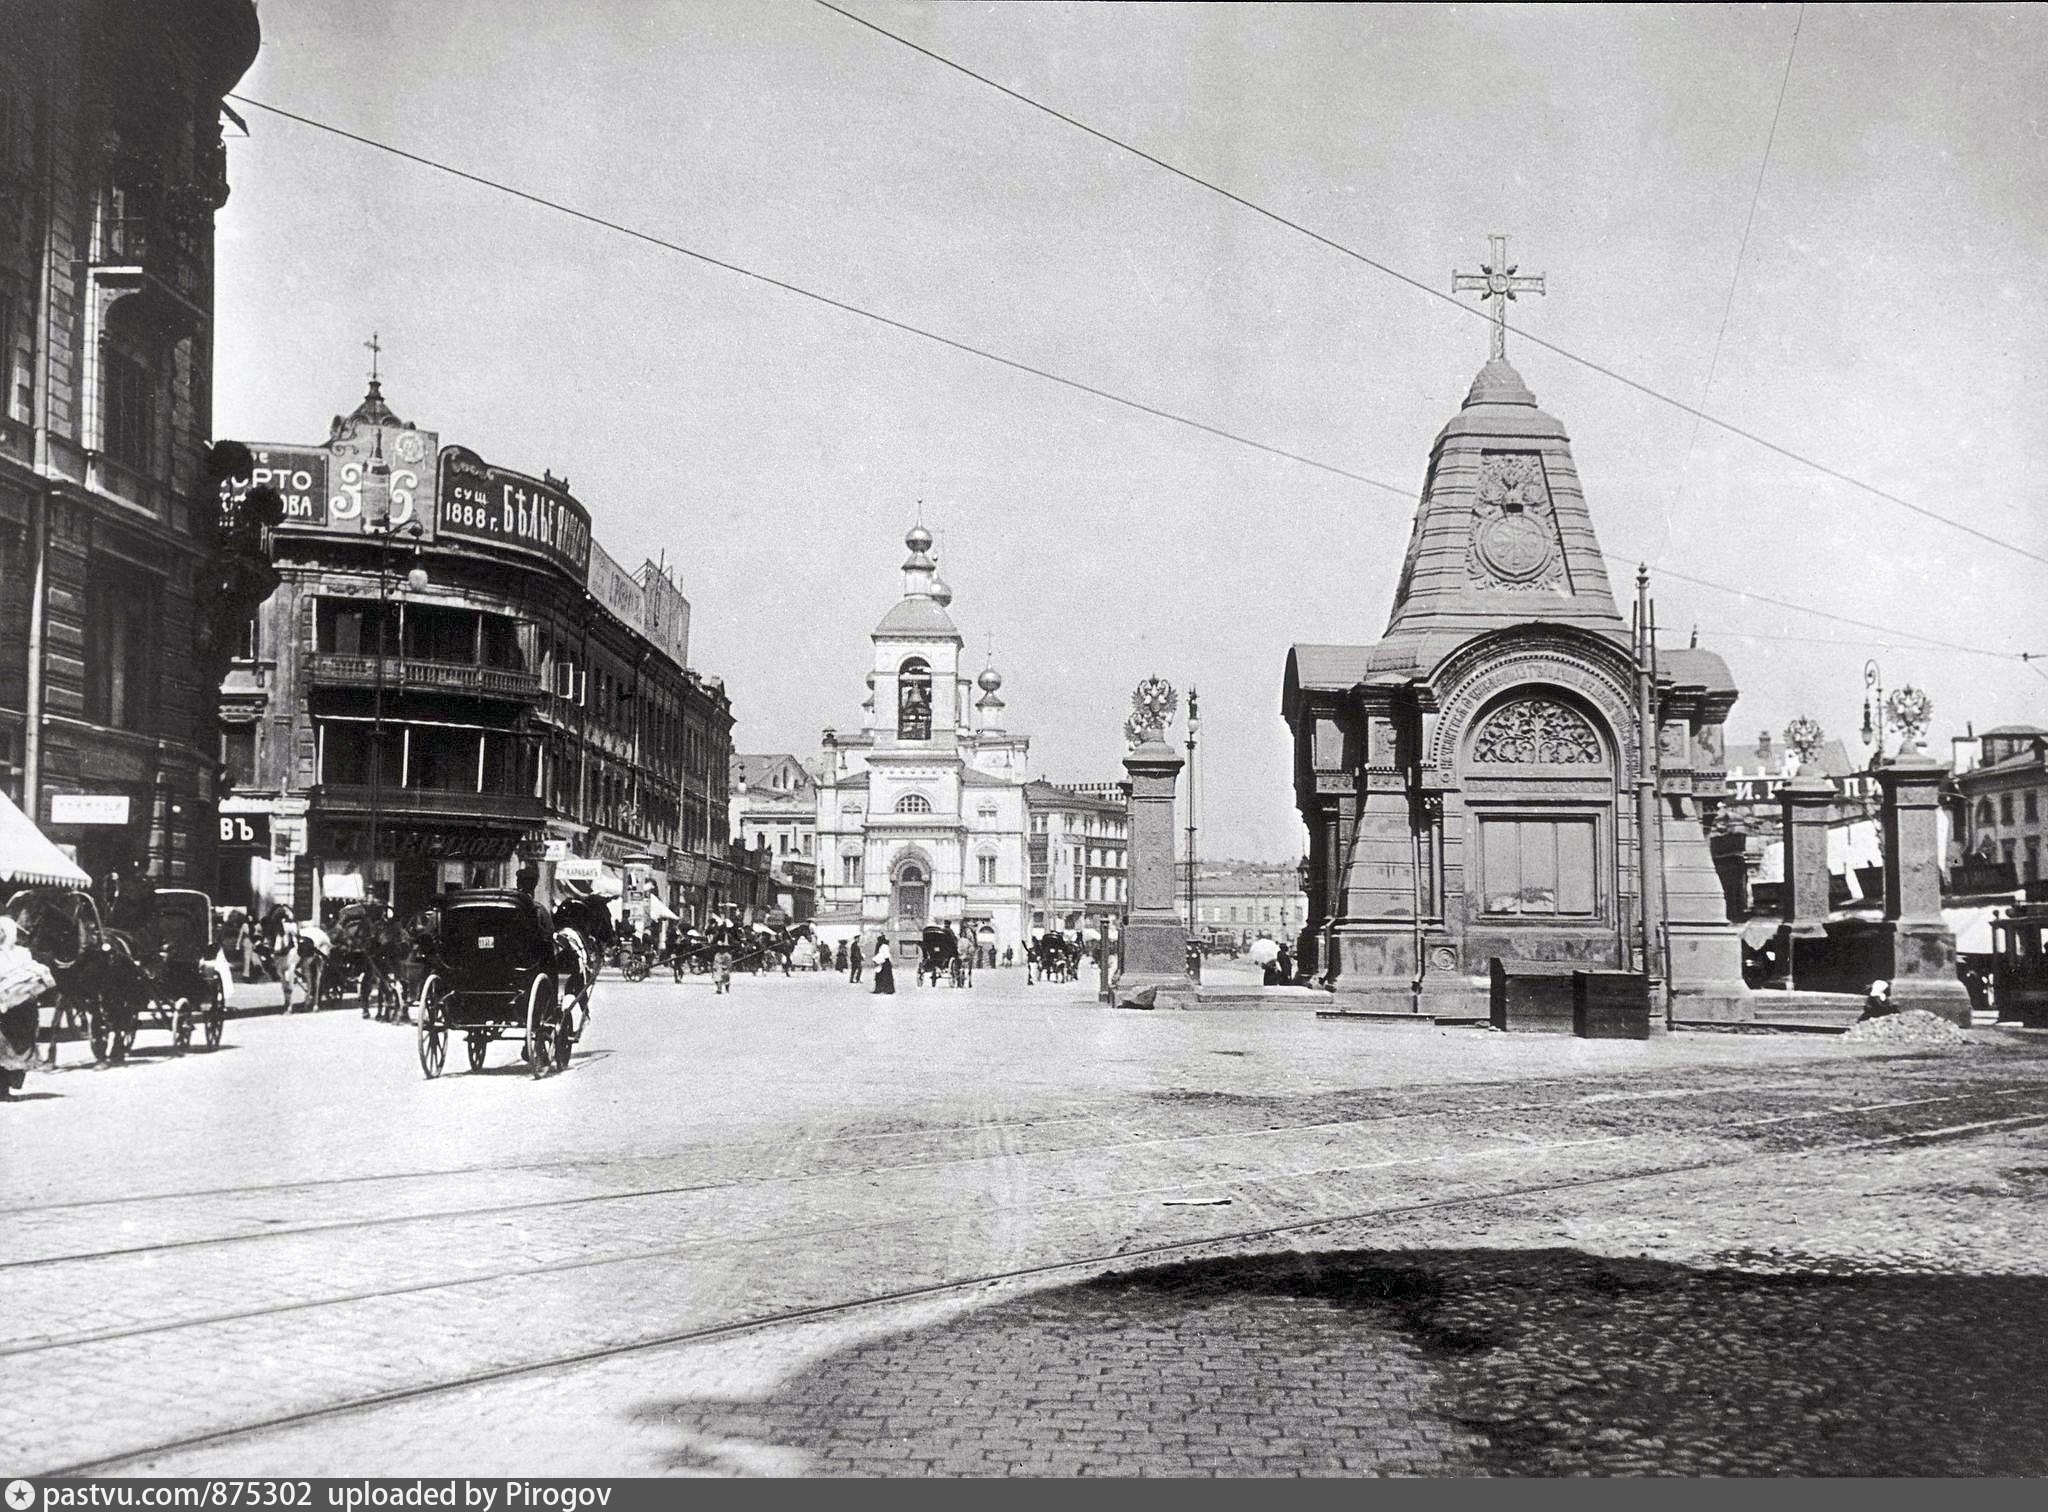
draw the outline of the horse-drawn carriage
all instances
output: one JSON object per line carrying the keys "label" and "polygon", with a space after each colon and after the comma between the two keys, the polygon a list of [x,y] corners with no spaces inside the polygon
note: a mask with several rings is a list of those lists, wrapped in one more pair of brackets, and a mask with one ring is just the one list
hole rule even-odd
{"label": "horse-drawn carriage", "polygon": [[449,1036],[465,1036],[469,1069],[482,1070],[490,1042],[502,1038],[522,1038],[527,1066],[534,1077],[567,1067],[577,1035],[572,1002],[565,992],[561,973],[567,965],[544,911],[530,897],[510,891],[478,890],[455,893],[441,904],[430,972],[422,983],[418,1006],[418,1045],[421,1067],[429,1080],[442,1074]]}
{"label": "horse-drawn carriage", "polygon": [[963,987],[970,984],[968,961],[961,949],[958,937],[942,925],[929,923],[921,932],[918,974],[919,982],[928,981],[936,985],[942,980],[952,987]]}
{"label": "horse-drawn carriage", "polygon": [[14,895],[6,909],[19,923],[24,945],[50,969],[56,981],[60,1011],[84,1020],[95,1058],[116,1063],[125,1060],[146,1017],[170,1033],[174,1049],[183,1050],[200,1034],[209,1050],[221,1044],[226,1014],[225,987],[212,962],[216,950],[211,900],[204,892],[159,887],[137,903],[118,928],[108,926],[90,894],[69,889],[30,889]]}

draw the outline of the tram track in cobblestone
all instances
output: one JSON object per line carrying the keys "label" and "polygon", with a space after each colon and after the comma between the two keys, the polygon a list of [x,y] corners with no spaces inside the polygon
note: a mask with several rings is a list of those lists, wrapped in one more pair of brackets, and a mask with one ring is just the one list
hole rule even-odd
{"label": "tram track in cobblestone", "polygon": [[[454,1276],[129,1327],[89,1331],[0,1347],[0,1358],[36,1355],[64,1349],[188,1331],[506,1281],[685,1258],[694,1252],[727,1244],[769,1245],[806,1240],[829,1240],[860,1232],[907,1228],[942,1220],[926,1212],[851,1224],[838,1222],[768,1231],[736,1240],[720,1235],[669,1245]],[[1638,1131],[1565,1140],[1283,1171],[1222,1181],[1209,1178],[1069,1198],[994,1205],[977,1210],[979,1215],[1046,1212],[1089,1205],[1106,1206],[1202,1187],[1251,1188],[1295,1180],[1591,1148],[1643,1138]],[[1821,1108],[1754,1119],[1724,1126],[1723,1133],[1862,1116],[1908,1108],[2047,1093],[2048,1088],[2023,1087]],[[1895,1142],[1923,1141],[1999,1128],[2048,1125],[2048,1109],[2001,1119],[1979,1120],[1822,1148],[1848,1150]],[[1682,1164],[1639,1174],[1647,1176],[1819,1152],[1818,1149],[1764,1151],[1731,1159]],[[1419,1204],[1413,1211],[1567,1189],[1572,1183],[1550,1184]],[[1402,1206],[1278,1226],[1275,1232],[1411,1211]],[[1591,1185],[1635,1178],[1637,1172],[1583,1179]]]}
{"label": "tram track in cobblestone", "polygon": [[[258,1196],[349,1186],[433,1180],[510,1172],[579,1171],[612,1163],[592,1156],[539,1161],[483,1164],[422,1170],[373,1173],[163,1192],[145,1192],[9,1207],[10,1217],[17,1220],[45,1214],[223,1197]],[[857,1131],[809,1138],[804,1143],[811,1146],[1043,1127],[1092,1121],[1129,1107],[1125,1100],[1105,1100],[1098,1110],[1021,1119]],[[1589,1105],[1632,1100],[1660,1100],[1707,1095],[1733,1088],[1710,1088],[1588,1094],[1570,1101]],[[1583,1085],[1581,1078],[1562,1076],[1451,1084],[1460,1089],[1497,1085],[1567,1088]],[[720,1143],[718,1150],[787,1149],[787,1139],[760,1139]],[[1560,1106],[1557,1102],[1491,1106],[1470,1111],[1531,1111]],[[1743,1091],[1784,1090],[1800,1083],[1775,1083],[1762,1086],[1743,1084]],[[1406,1111],[1382,1116],[1387,1119],[1420,1116]],[[24,1263],[0,1261],[0,1271]]]}
{"label": "tram track in cobblestone", "polygon": [[[511,1381],[546,1376],[637,1354],[704,1343],[1011,1283],[1049,1280],[1066,1274],[1079,1278],[1211,1249],[1296,1236],[1347,1225],[1486,1205],[1784,1160],[1799,1160],[1970,1137],[1993,1130],[2048,1125],[2048,1111],[1904,1130],[1873,1137],[1662,1164],[1635,1170],[1576,1176],[1235,1229],[959,1277],[654,1334],[637,1339],[373,1393],[228,1426],[207,1429],[33,1473],[46,1477],[104,1475],[189,1451],[254,1439],[300,1427]],[[2039,1089],[2013,1089],[1827,1108],[1800,1115],[1781,1115],[1729,1127],[1737,1129],[1858,1115]],[[861,1228],[934,1221],[926,1217],[888,1220]],[[1565,1143],[1579,1146],[1641,1136],[1621,1135]],[[1286,1178],[1287,1174],[1230,1184],[1248,1187]],[[1103,1201],[1146,1193],[1120,1193]]]}
{"label": "tram track in cobblestone", "polygon": [[[743,1187],[790,1184],[844,1176],[905,1174],[987,1159],[984,1153],[970,1152],[921,1161],[758,1176],[752,1175],[523,1201],[334,1220],[31,1258],[0,1261],[1,1273],[342,1232],[670,1198]],[[1438,1107],[1404,1109],[1363,1117],[1276,1124],[1263,1129],[1225,1129],[1131,1139],[1086,1148],[1094,1150],[1132,1150],[1229,1138],[1243,1139],[1306,1133],[1445,1116],[1468,1118],[1610,1104],[1629,1099],[1630,1093],[1605,1093],[1571,1100],[1500,1103],[1448,1110]],[[516,1171],[585,1170],[596,1162],[570,1160],[411,1173],[394,1177],[362,1176],[165,1195],[190,1199],[313,1189],[325,1186]],[[884,1139],[904,1139],[1040,1128],[1088,1122],[1120,1123],[1105,1111],[1018,1120],[824,1136],[804,1142],[811,1147]],[[1716,1086],[1638,1094],[1638,1098],[1659,1100],[1714,1095],[1736,1089]],[[13,1210],[17,1218],[96,1205],[82,1203]],[[763,1140],[720,1146],[721,1151],[787,1147],[787,1142]],[[2035,1088],[2024,1085],[1969,1094],[1974,1096],[2019,1095]],[[1553,1085],[1571,1086],[1571,1080],[1559,1077]],[[104,1199],[114,1206],[128,1199]]]}

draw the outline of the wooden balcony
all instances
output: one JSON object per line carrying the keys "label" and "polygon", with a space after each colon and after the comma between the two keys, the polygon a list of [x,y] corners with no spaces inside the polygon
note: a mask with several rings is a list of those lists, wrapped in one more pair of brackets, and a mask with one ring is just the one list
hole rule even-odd
{"label": "wooden balcony", "polygon": [[[378,808],[385,817],[424,816],[448,819],[511,821],[532,825],[544,821],[546,814],[544,800],[528,795],[520,795],[403,787],[386,783],[378,794]],[[331,815],[367,815],[371,810],[371,788],[366,784],[325,783],[308,790],[313,810]]]}
{"label": "wooden balcony", "polygon": [[328,652],[315,654],[308,659],[307,674],[313,684],[323,686],[372,687],[378,679],[380,660],[383,686],[392,691],[452,692],[489,699],[529,704],[539,703],[543,686],[539,674],[530,671],[403,657]]}

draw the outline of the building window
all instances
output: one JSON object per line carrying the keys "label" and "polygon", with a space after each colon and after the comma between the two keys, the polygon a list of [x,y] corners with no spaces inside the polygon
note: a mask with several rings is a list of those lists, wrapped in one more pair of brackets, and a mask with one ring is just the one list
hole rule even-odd
{"label": "building window", "polygon": [[2025,840],[2025,868],[2023,880],[2032,882],[2040,878],[2039,860],[2040,842],[2039,836],[2028,836]]}
{"label": "building window", "polygon": [[124,465],[146,473],[151,465],[153,430],[153,382],[148,364],[133,354],[110,344],[103,348],[102,376],[103,392],[103,451]]}
{"label": "building window", "polygon": [[997,878],[997,857],[992,854],[984,853],[977,856],[977,879],[980,885],[995,885]]}
{"label": "building window", "polygon": [[2032,789],[2024,794],[2024,816],[2027,822],[2037,822],[2039,817],[2038,810],[2038,793]]}
{"label": "building window", "polygon": [[256,725],[252,722],[224,724],[221,729],[220,746],[223,783],[229,787],[250,787],[256,783]]}
{"label": "building window", "polygon": [[1999,801],[2000,819],[2002,823],[2009,825],[2014,822],[2014,814],[2013,795],[2009,792],[2001,795]]}
{"label": "building window", "polygon": [[993,802],[984,802],[977,808],[978,817],[985,821],[994,821],[998,816],[998,808]]}
{"label": "building window", "polygon": [[1481,823],[1484,911],[1490,914],[1589,917],[1596,912],[1595,879],[1595,827],[1592,819],[1484,818]]}
{"label": "building window", "polygon": [[148,727],[159,679],[157,585],[154,578],[103,559],[94,564],[85,586],[85,709],[87,718],[103,725],[134,730]]}
{"label": "building window", "polygon": [[913,657],[903,663],[898,672],[898,738],[905,740],[930,740],[932,726],[932,676],[929,666],[923,659]]}
{"label": "building window", "polygon": [[843,886],[858,886],[861,882],[861,857],[857,854],[847,854],[840,857],[840,881]]}
{"label": "building window", "polygon": [[926,814],[932,812],[932,806],[928,798],[919,793],[909,793],[901,796],[895,804],[895,812],[902,814]]}

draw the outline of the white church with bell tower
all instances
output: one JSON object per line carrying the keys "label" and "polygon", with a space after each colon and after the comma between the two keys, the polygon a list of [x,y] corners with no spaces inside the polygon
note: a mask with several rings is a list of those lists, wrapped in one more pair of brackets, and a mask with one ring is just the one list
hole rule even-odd
{"label": "white church with bell tower", "polygon": [[900,960],[915,953],[926,924],[950,924],[965,944],[1022,951],[1030,936],[1030,883],[1026,802],[1028,737],[1006,731],[1001,676],[991,663],[974,676],[967,671],[965,642],[950,614],[951,591],[939,577],[931,533],[920,524],[907,534],[902,595],[871,632],[872,655],[859,734],[825,730],[816,793],[817,932],[830,942],[858,934],[865,950],[886,932]]}

